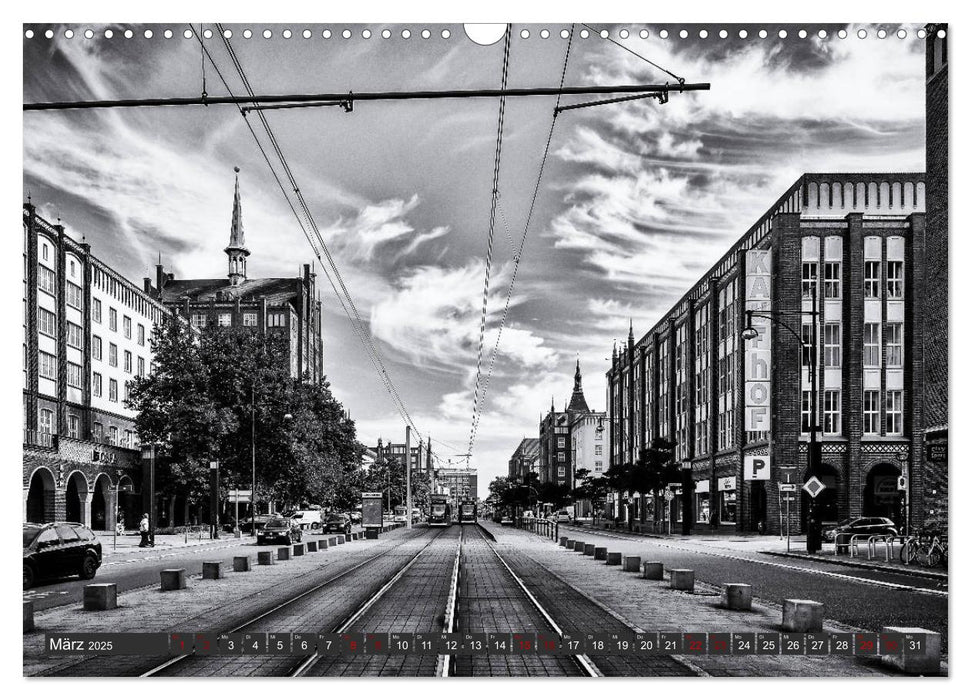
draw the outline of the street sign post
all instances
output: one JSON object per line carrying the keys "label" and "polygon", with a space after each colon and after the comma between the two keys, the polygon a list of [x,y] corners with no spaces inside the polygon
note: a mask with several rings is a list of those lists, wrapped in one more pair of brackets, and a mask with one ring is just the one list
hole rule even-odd
{"label": "street sign post", "polygon": [[250,503],[252,500],[252,490],[229,489],[228,494],[229,500],[234,503],[234,536],[238,538],[242,535],[239,525],[239,502]]}

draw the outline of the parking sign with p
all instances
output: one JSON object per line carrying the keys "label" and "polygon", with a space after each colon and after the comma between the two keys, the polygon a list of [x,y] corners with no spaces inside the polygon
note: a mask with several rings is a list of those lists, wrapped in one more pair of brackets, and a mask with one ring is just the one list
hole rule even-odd
{"label": "parking sign with p", "polygon": [[746,455],[744,458],[744,479],[747,481],[764,481],[769,480],[770,472],[770,458],[766,455]]}

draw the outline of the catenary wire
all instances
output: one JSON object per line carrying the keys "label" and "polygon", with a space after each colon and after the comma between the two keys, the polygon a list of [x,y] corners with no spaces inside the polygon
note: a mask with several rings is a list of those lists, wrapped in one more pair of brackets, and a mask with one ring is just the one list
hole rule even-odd
{"label": "catenary wire", "polygon": [[652,66],[676,79],[681,84],[685,84],[685,79],[677,75],[624,45],[608,36],[602,36],[601,31],[585,23],[581,25],[596,33],[606,40],[646,62]]}

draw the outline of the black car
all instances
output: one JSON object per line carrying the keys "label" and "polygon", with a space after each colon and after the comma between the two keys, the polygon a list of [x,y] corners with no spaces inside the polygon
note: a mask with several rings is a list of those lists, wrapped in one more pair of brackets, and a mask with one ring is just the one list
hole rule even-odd
{"label": "black car", "polygon": [[323,533],[333,532],[342,533],[346,535],[350,535],[352,526],[350,517],[344,514],[338,513],[333,513],[327,516],[323,525]]}
{"label": "black car", "polygon": [[258,530],[257,537],[257,545],[262,545],[271,542],[283,542],[288,545],[302,540],[302,531],[299,525],[293,520],[289,518],[279,517],[275,517],[268,520],[262,529]]}
{"label": "black car", "polygon": [[76,575],[85,580],[93,578],[102,562],[102,546],[91,530],[81,524],[61,522],[43,524],[25,523],[23,527],[23,585],[25,589],[30,588],[37,581],[42,579]]}
{"label": "black car", "polygon": [[836,527],[823,532],[823,539],[828,542],[834,541],[838,535],[892,535],[896,536],[898,532],[896,525],[890,518],[882,517],[862,517],[841,521]]}

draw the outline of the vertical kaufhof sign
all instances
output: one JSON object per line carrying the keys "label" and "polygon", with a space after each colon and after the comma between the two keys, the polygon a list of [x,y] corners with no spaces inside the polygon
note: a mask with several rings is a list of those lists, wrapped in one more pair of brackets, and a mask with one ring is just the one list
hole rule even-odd
{"label": "vertical kaufhof sign", "polygon": [[[759,332],[755,338],[745,341],[744,374],[744,426],[746,431],[770,431],[770,380],[771,358],[771,319],[763,317],[753,316],[750,325]],[[745,308],[749,311],[769,311],[771,307],[771,259],[769,250],[750,250],[746,252]]]}

